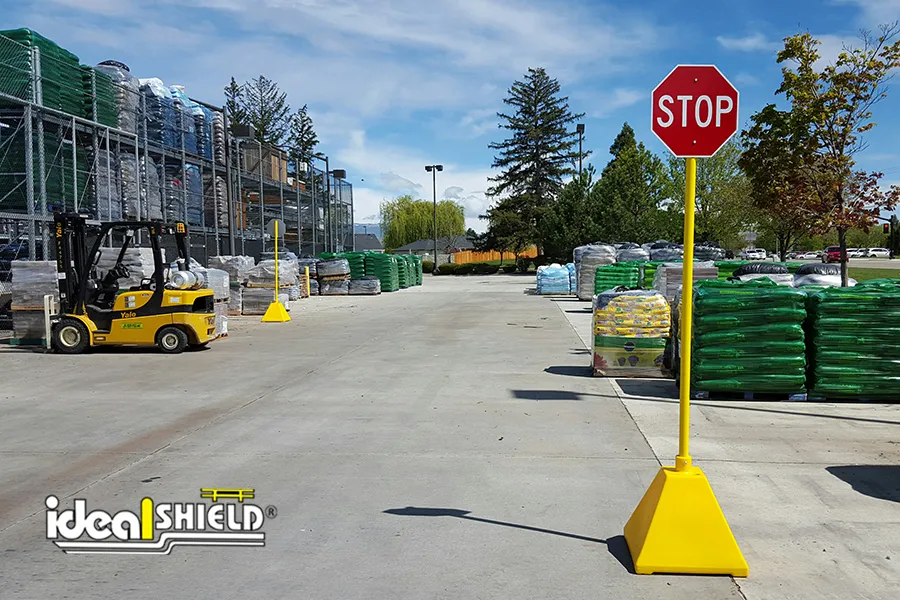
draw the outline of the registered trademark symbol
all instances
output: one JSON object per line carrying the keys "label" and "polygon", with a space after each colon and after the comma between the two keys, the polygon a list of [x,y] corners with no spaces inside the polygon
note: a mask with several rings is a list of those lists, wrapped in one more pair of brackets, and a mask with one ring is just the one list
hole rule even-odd
{"label": "registered trademark symbol", "polygon": [[265,514],[267,518],[275,518],[277,515],[277,510],[275,506],[273,505],[268,505],[265,509]]}

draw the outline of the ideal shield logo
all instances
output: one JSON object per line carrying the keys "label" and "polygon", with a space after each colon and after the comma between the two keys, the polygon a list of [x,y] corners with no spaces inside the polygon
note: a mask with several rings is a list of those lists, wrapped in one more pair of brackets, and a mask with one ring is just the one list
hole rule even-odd
{"label": "ideal shield logo", "polygon": [[[75,499],[73,509],[59,510],[59,499],[53,495],[46,497],[46,536],[68,554],[96,553],[169,555],[175,546],[265,546],[265,533],[260,531],[267,517],[274,518],[277,514],[276,508],[270,505],[264,508],[244,501],[255,497],[254,489],[225,489],[203,488],[199,497],[211,499],[213,503],[158,503],[148,497],[142,498],[138,513],[126,510],[113,513],[100,510],[87,511],[86,499]],[[219,502],[231,499],[237,502]]]}

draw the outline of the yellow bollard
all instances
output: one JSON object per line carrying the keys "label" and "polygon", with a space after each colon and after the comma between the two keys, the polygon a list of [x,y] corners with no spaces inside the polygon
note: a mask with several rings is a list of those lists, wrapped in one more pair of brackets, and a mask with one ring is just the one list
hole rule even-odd
{"label": "yellow bollard", "polygon": [[289,322],[291,319],[285,307],[279,300],[279,271],[278,248],[279,223],[276,219],[274,227],[275,249],[275,281],[274,300],[267,309],[262,319],[262,323],[281,322]]}
{"label": "yellow bollard", "polygon": [[680,574],[718,574],[747,577],[749,569],[704,473],[693,465],[689,452],[693,266],[696,177],[696,158],[686,158],[686,175],[682,304],[680,385],[679,446],[675,467],[662,467],[624,528],[624,534],[637,574],[667,573]]}

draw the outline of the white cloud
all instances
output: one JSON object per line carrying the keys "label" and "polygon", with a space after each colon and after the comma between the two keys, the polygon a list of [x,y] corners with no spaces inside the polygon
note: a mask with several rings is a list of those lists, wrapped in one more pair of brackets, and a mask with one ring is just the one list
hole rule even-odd
{"label": "white cloud", "polygon": [[488,132],[498,128],[498,124],[497,111],[493,109],[475,109],[466,113],[459,122],[459,127],[467,132],[470,137],[475,138],[480,137]]}
{"label": "white cloud", "polygon": [[643,91],[626,88],[615,88],[613,92],[602,97],[595,102],[601,107],[592,115],[598,118],[603,118],[608,116],[613,113],[618,109],[628,107],[648,98],[648,94]]}
{"label": "white cloud", "polygon": [[861,11],[860,21],[867,27],[874,27],[881,24],[892,23],[897,20],[900,13],[900,0],[835,0],[835,4],[844,4],[855,5],[859,7]]}
{"label": "white cloud", "polygon": [[778,49],[781,45],[776,41],[770,41],[761,33],[757,32],[743,37],[716,36],[716,40],[721,46],[728,50],[732,50],[748,52],[763,51],[773,51]]}
{"label": "white cloud", "polygon": [[381,173],[378,177],[381,189],[399,193],[421,193],[423,186],[392,172],[387,173]]}

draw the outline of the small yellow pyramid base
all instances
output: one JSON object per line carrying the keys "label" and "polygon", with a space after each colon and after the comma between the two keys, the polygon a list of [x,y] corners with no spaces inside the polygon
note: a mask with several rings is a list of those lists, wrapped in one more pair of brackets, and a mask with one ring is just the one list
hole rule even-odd
{"label": "small yellow pyramid base", "polygon": [[280,302],[274,301],[268,307],[262,319],[262,323],[277,323],[290,322],[291,318],[283,304]]}
{"label": "small yellow pyramid base", "polygon": [[696,466],[680,472],[670,467],[662,467],[624,528],[624,534],[637,574],[667,573],[672,574],[711,574],[748,577],[749,569],[705,475]]}

